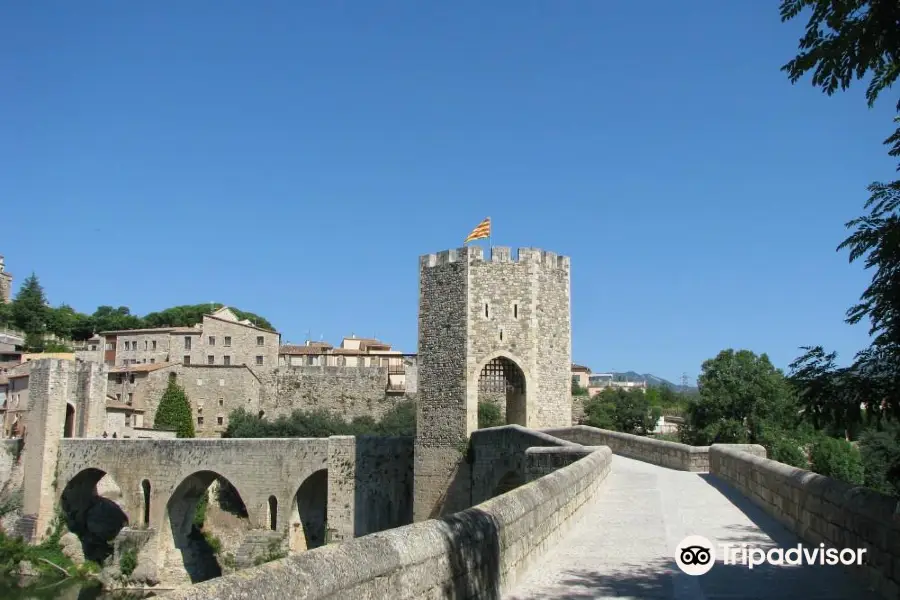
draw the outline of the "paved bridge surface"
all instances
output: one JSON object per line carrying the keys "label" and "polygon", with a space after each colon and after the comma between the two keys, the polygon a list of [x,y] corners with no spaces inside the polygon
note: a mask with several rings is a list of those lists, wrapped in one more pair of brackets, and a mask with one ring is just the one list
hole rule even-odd
{"label": "paved bridge surface", "polygon": [[716,565],[706,574],[695,577],[682,573],[673,560],[675,548],[687,535],[702,535],[716,544],[747,544],[764,548],[796,546],[801,540],[730,487],[708,475],[672,470],[615,455],[612,469],[601,493],[563,540],[506,595],[509,600],[623,598],[692,600],[785,599],[796,600],[801,598],[870,600],[878,597],[870,594],[840,566],[761,566],[750,569],[742,565],[724,565],[719,551]]}

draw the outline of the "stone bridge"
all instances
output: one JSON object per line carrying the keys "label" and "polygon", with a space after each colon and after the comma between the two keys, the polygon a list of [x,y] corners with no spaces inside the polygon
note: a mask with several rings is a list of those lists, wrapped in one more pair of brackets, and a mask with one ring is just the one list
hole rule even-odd
{"label": "stone bridge", "polygon": [[[751,598],[897,598],[900,591],[900,526],[895,499],[769,460],[761,446],[717,445],[699,448],[580,426],[538,431],[508,426],[476,431],[468,451],[473,507],[460,512],[322,547],[171,593],[171,600],[261,598],[485,598],[496,599],[667,598],[680,599]],[[789,549],[800,543],[808,548],[866,549],[864,563],[858,566],[820,564],[796,566],[725,564],[720,545]],[[705,536],[720,550],[710,572],[695,577],[680,571],[674,558],[678,544],[687,535]]]}
{"label": "stone bridge", "polygon": [[[140,541],[140,564],[169,583],[196,579],[197,550],[191,526],[198,503],[213,483],[229,491],[230,510],[240,517],[246,540],[267,543],[275,540],[284,551],[297,552],[411,522],[412,438],[338,437],[315,439],[182,439],[148,440],[62,439],[56,471],[56,490],[70,529],[85,538],[91,520],[106,508],[100,537],[108,537],[125,525],[124,535]],[[98,485],[101,481],[118,492],[115,504],[98,496]]]}

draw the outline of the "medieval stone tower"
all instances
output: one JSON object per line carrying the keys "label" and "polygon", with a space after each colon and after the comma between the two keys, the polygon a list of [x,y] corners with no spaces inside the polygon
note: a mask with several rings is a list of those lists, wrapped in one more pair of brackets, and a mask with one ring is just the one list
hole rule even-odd
{"label": "medieval stone tower", "polygon": [[0,303],[6,303],[10,302],[12,294],[12,282],[13,278],[11,274],[5,271],[5,262],[4,257],[0,254]]}
{"label": "medieval stone tower", "polygon": [[514,260],[509,247],[495,247],[487,261],[481,247],[468,247],[421,256],[419,270],[418,407],[415,455],[414,518],[418,521],[467,507],[468,467],[463,457],[468,436],[476,429],[479,397],[494,396],[504,403],[507,422],[535,428],[571,426],[571,365],[570,258],[533,248],[520,248]]}

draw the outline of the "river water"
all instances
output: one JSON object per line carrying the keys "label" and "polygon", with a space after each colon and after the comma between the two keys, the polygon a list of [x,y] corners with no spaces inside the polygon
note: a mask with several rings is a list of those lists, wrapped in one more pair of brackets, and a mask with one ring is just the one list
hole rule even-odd
{"label": "river water", "polygon": [[4,578],[0,577],[0,599],[5,600],[111,600],[115,599],[128,600],[144,597],[138,594],[118,592],[105,592],[99,584],[95,582],[73,581],[69,580],[57,581],[36,581],[24,588],[19,586],[17,579]]}

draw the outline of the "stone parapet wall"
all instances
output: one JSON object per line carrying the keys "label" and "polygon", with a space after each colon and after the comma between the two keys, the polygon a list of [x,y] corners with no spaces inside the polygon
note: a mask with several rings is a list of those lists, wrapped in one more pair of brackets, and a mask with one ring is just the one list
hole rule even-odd
{"label": "stone parapet wall", "polygon": [[526,476],[526,453],[528,449],[538,447],[562,447],[581,448],[580,445],[517,425],[504,426],[481,429],[473,432],[470,442],[470,459],[472,463],[470,501],[468,505],[474,505],[491,498],[498,483],[506,474],[513,473],[522,481],[529,481],[533,479]]}
{"label": "stone parapet wall", "polygon": [[[193,599],[283,598],[294,597],[299,593],[308,600],[341,597],[359,599],[478,598],[495,599],[513,587],[518,577],[543,557],[580,517],[585,504],[593,499],[607,475],[611,464],[611,451],[601,447],[569,465],[521,487],[476,506],[452,515],[366,536],[336,545],[330,545],[174,592],[166,597],[172,600]],[[563,453],[581,450],[565,446],[554,449]]]}
{"label": "stone parapet wall", "polygon": [[862,487],[855,487],[840,481],[744,452],[738,448],[716,444],[710,448],[710,472],[735,488],[809,544],[817,545],[821,543],[837,548],[866,548],[865,563],[862,567],[846,567],[861,580],[886,598],[900,598],[900,506],[896,499]]}
{"label": "stone parapet wall", "polygon": [[613,453],[658,465],[679,470],[698,472],[708,471],[708,447],[698,447],[586,426],[581,425],[566,428],[544,429],[547,434],[584,445],[608,445]]}
{"label": "stone parapet wall", "polygon": [[[613,453],[630,458],[678,470],[697,472],[709,472],[709,446],[695,446],[613,431],[582,425],[565,428],[544,429],[543,432],[556,437],[584,445],[604,445],[610,447]],[[765,457],[765,449],[758,445],[746,445],[730,444],[726,446],[737,448],[749,453]]]}

